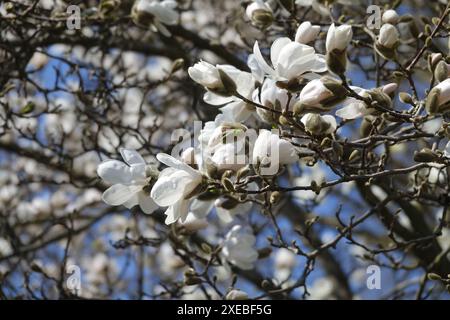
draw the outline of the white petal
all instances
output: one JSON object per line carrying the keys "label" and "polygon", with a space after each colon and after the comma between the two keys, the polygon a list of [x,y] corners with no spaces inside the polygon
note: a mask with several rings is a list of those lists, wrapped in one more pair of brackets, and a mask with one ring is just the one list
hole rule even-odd
{"label": "white petal", "polygon": [[231,97],[224,97],[213,93],[209,91],[207,91],[204,95],[203,99],[204,101],[205,102],[212,105],[223,105],[228,103],[232,101],[234,99]]}
{"label": "white petal", "polygon": [[179,219],[183,222],[186,218],[188,214],[189,202],[188,200],[180,200],[173,205],[168,208],[165,213],[167,217],[166,218],[165,222],[167,225],[171,224],[175,222]]}
{"label": "white petal", "polygon": [[197,171],[183,162],[167,154],[163,153],[159,153],[156,157],[162,163],[170,167],[188,172],[191,175],[196,177],[200,176],[201,178],[201,174]]}
{"label": "white petal", "polygon": [[241,101],[237,101],[228,104],[220,109],[224,115],[225,120],[227,121],[234,122],[244,122],[252,115],[253,111],[253,110],[249,108],[246,104]]}
{"label": "white petal", "polygon": [[129,183],[132,179],[131,171],[129,166],[122,162],[117,160],[110,160],[112,159],[103,161],[98,167],[97,172],[98,176],[107,182],[112,184],[119,183],[125,184]]}
{"label": "white petal", "polygon": [[204,201],[196,199],[194,199],[191,204],[190,209],[190,211],[196,218],[201,219],[206,217],[212,209],[214,205],[214,201]]}
{"label": "white petal", "polygon": [[138,199],[140,207],[144,213],[149,214],[153,212],[158,209],[158,206],[148,194],[142,191],[138,193]]}
{"label": "white petal", "polygon": [[257,41],[255,41],[253,51],[255,58],[258,63],[259,67],[266,73],[270,75],[274,75],[275,71],[269,66],[262,55]]}
{"label": "white petal", "polygon": [[136,164],[144,164],[145,166],[145,162],[141,155],[135,150],[131,149],[128,149],[122,148],[119,150],[122,157],[127,164],[131,166],[131,165]]}
{"label": "white petal", "polygon": [[162,171],[158,179],[154,185],[151,191],[151,196],[154,201],[160,206],[170,206],[184,197],[184,195],[192,190],[192,183],[196,181],[193,180],[191,175],[185,171],[181,170],[173,170],[172,168],[168,168]]}
{"label": "white petal", "polygon": [[272,64],[276,69],[279,62],[278,60],[280,56],[280,52],[284,49],[283,48],[292,42],[289,38],[285,37],[281,37],[283,38],[279,38],[274,41],[271,47],[271,53],[270,51]]}
{"label": "white petal", "polygon": [[370,111],[365,107],[364,103],[358,102],[353,102],[336,111],[336,116],[338,116],[344,119],[349,119],[347,120],[355,119],[359,117],[361,117],[370,113]]}
{"label": "white petal", "polygon": [[221,207],[216,207],[216,211],[217,215],[222,222],[226,224],[231,223],[233,220],[233,218],[229,211]]}
{"label": "white petal", "polygon": [[128,186],[121,184],[115,184],[109,188],[103,193],[102,198],[105,203],[115,206],[120,205],[128,201],[136,193],[142,190],[142,186],[138,186],[134,185]]}
{"label": "white petal", "polygon": [[133,195],[133,196],[125,202],[123,204],[126,208],[130,209],[139,203],[139,200],[138,193],[134,194]]}

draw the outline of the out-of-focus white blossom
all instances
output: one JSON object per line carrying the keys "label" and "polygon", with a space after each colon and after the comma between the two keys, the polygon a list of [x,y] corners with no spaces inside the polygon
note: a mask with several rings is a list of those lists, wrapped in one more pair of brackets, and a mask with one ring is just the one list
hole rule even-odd
{"label": "out-of-focus white blossom", "polygon": [[170,0],[165,0],[161,1],[157,0],[137,0],[134,5],[132,9],[132,14],[133,20],[136,24],[144,26],[150,26],[155,31],[160,31],[164,35],[168,37],[172,35],[164,25],[175,25],[177,22],[179,16],[177,11],[175,9],[177,5],[176,1]]}
{"label": "out-of-focus white blossom", "polygon": [[226,260],[236,266],[242,269],[247,270],[253,269],[255,263],[258,258],[258,253],[255,248],[256,238],[248,227],[243,227],[239,225],[236,225],[228,232],[225,238],[223,243],[223,247],[221,253]]}
{"label": "out-of-focus white blossom", "polygon": [[227,293],[227,294],[225,298],[227,300],[247,300],[249,297],[247,293],[241,290],[237,289],[234,289]]}

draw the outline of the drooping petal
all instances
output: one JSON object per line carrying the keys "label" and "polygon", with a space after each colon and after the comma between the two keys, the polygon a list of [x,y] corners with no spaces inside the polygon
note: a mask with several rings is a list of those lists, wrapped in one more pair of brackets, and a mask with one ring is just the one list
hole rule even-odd
{"label": "drooping petal", "polygon": [[139,201],[138,193],[134,193],[132,197],[122,204],[127,208],[130,209],[135,206],[138,205]]}
{"label": "drooping petal", "polygon": [[158,209],[158,206],[153,200],[146,192],[142,191],[138,193],[138,200],[140,207],[144,213],[149,214],[153,212]]}
{"label": "drooping petal", "polygon": [[166,218],[165,223],[168,225],[173,223],[180,219],[181,222],[184,222],[189,212],[189,200],[184,200],[184,199],[177,202],[173,205],[168,208],[165,213],[167,217]]}
{"label": "drooping petal", "polygon": [[226,97],[215,94],[209,91],[208,91],[204,94],[203,98],[204,102],[208,103],[208,104],[217,106],[218,105],[223,105],[231,102],[232,100],[233,102],[233,97]]}
{"label": "drooping petal", "polygon": [[123,204],[129,200],[138,192],[142,190],[142,186],[138,186],[134,185],[129,186],[121,184],[115,184],[109,188],[103,193],[102,198],[104,202],[110,205],[115,206]]}

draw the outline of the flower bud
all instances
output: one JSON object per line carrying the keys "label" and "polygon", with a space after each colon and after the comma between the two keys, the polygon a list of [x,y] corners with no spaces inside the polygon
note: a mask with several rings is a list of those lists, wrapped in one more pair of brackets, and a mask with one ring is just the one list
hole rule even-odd
{"label": "flower bud", "polygon": [[336,121],[334,117],[330,115],[326,115],[322,116],[318,114],[311,113],[307,113],[302,117],[301,121],[304,125],[307,132],[311,133],[311,134],[320,136],[330,134],[335,131],[337,126]]}
{"label": "flower bud", "polygon": [[439,158],[437,154],[434,153],[431,149],[427,148],[423,148],[423,149],[417,152],[417,150],[414,154],[414,158],[413,156],[414,161],[423,163],[434,162]]}
{"label": "flower bud", "polygon": [[413,100],[411,95],[408,93],[404,92],[400,92],[399,95],[399,100],[403,103],[409,104],[413,104]]}
{"label": "flower bud", "polygon": [[384,24],[381,28],[375,47],[378,53],[386,59],[393,59],[399,42],[399,34],[395,26],[388,24]]}
{"label": "flower bud", "polygon": [[314,41],[317,37],[320,31],[320,26],[314,26],[308,21],[304,21],[298,28],[295,37],[295,41],[303,44],[307,44]]}
{"label": "flower bud", "polygon": [[174,60],[171,66],[170,74],[172,74],[183,68],[185,62],[183,58],[179,58],[179,59]]}
{"label": "flower bud", "polygon": [[385,11],[382,16],[382,22],[394,25],[398,23],[399,21],[399,16],[395,10],[390,9]]}
{"label": "flower bud", "polygon": [[314,79],[307,84],[300,93],[299,100],[294,106],[294,113],[299,114],[303,114],[309,111],[315,112],[324,111],[329,111],[336,103],[345,99],[347,91],[340,82],[337,81],[328,77],[323,77],[320,79]]}
{"label": "flower bud", "polygon": [[437,64],[441,61],[443,57],[441,53],[433,53],[429,56],[429,60],[430,70],[433,71]]}
{"label": "flower bud", "polygon": [[269,5],[268,5],[261,0],[257,0],[251,4],[247,6],[246,11],[246,15],[251,21],[253,25],[259,28],[263,28],[263,29],[268,27],[272,24],[273,20],[273,12]]}
{"label": "flower bud", "polygon": [[352,29],[350,25],[342,25],[336,28],[334,24],[332,24],[329,29],[327,34],[326,43],[326,49],[327,53],[326,57],[327,63],[329,70],[337,74],[342,74],[345,72],[347,63],[346,53],[346,49],[352,39],[353,34]]}
{"label": "flower bud", "polygon": [[446,62],[442,60],[439,62],[438,62],[434,70],[434,76],[437,81],[441,82],[447,79],[448,77],[448,66]]}
{"label": "flower bud", "polygon": [[224,209],[229,210],[234,209],[239,203],[236,199],[228,196],[225,196],[215,200],[214,204],[216,207],[220,207]]}
{"label": "flower bud", "polygon": [[437,281],[441,280],[441,277],[437,274],[433,273],[429,273],[428,275],[428,279],[433,281]]}
{"label": "flower bud", "polygon": [[270,198],[269,200],[271,204],[276,204],[281,200],[282,196],[282,195],[279,191],[275,191],[271,193]]}
{"label": "flower bud", "polygon": [[117,9],[120,5],[121,1],[119,0],[102,0],[100,3],[100,8],[99,6],[100,11],[103,16],[107,16],[109,15]]}
{"label": "flower bud", "polygon": [[446,112],[450,110],[450,79],[446,79],[437,85],[429,92],[426,100],[425,107],[427,111],[430,115],[441,114]]}

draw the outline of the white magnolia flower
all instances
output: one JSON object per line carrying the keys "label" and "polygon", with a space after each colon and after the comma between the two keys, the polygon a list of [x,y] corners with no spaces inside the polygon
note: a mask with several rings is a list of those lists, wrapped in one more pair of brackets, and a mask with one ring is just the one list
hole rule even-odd
{"label": "white magnolia flower", "polygon": [[258,253],[255,247],[256,239],[251,230],[247,227],[243,227],[239,225],[236,225],[228,232],[223,243],[223,247],[221,253],[226,260],[241,269],[249,270],[254,268],[254,264],[258,258]]}
{"label": "white magnolia flower", "polygon": [[[128,149],[120,149],[121,155],[125,162],[110,159],[104,161],[98,166],[97,171],[98,176],[107,182],[113,185],[104,192],[102,198],[105,203],[115,206],[122,205],[130,209],[134,206],[139,204],[140,208],[146,213],[151,213],[158,208],[158,207],[150,197],[148,193],[144,188],[148,186],[151,180],[156,174],[157,170],[147,165],[139,153],[134,150]],[[151,173],[148,177],[147,173]]]}
{"label": "white magnolia flower", "polygon": [[326,49],[328,53],[334,50],[345,51],[347,47],[350,43],[353,35],[352,31],[352,27],[349,25],[342,25],[336,28],[334,24],[332,24],[329,29],[327,33],[326,44]]}
{"label": "white magnolia flower", "polygon": [[291,250],[284,248],[280,248],[276,253],[274,261],[274,276],[278,281],[282,282],[288,279],[291,274],[293,269],[297,264],[296,256]]}
{"label": "white magnolia flower", "polygon": [[382,16],[382,22],[385,23],[394,24],[394,25],[398,23],[399,19],[399,16],[395,10],[390,9],[385,11]]}
{"label": "white magnolia flower", "polygon": [[[224,120],[235,122],[244,122],[252,115],[255,109],[254,106],[248,104],[235,96],[230,96],[226,97],[216,94],[211,91],[207,91],[204,96],[204,101],[209,104],[218,106],[221,105],[226,105],[220,108],[224,116]],[[255,82],[251,73],[241,71],[234,67],[227,65],[217,66],[224,70],[236,84],[237,92],[245,98],[250,99],[255,86]]]}
{"label": "white magnolia flower", "polygon": [[242,122],[247,120],[252,114],[254,110],[253,106],[246,103],[235,96],[223,95],[224,87],[219,71],[219,69],[223,70],[236,84],[237,92],[245,98],[250,99],[255,85],[253,77],[251,73],[241,71],[230,65],[217,65],[215,66],[203,61],[201,61],[188,69],[188,73],[193,80],[203,86],[208,90],[204,96],[204,101],[209,104],[217,106],[226,105],[220,109],[227,121],[231,121]]}
{"label": "white magnolia flower", "polygon": [[175,25],[177,22],[179,16],[177,11],[175,9],[177,5],[176,1],[170,0],[164,0],[160,2],[159,0],[137,0],[134,5],[132,11],[132,15],[135,22],[139,25],[150,25],[156,31],[160,31],[164,35],[168,37],[172,35],[167,28],[163,25]]}
{"label": "white magnolia flower", "polygon": [[253,52],[260,67],[265,73],[278,80],[289,80],[301,77],[308,78],[316,76],[315,74],[311,75],[311,73],[316,73],[324,72],[327,70],[325,58],[321,55],[315,53],[315,49],[310,46],[293,41],[286,37],[275,39],[271,47],[270,57],[273,67],[269,66],[262,55],[257,40],[254,45]]}
{"label": "white magnolia flower", "polygon": [[305,21],[299,26],[296,32],[295,39],[295,41],[303,44],[307,44],[314,41],[317,37],[320,32],[320,26],[313,26],[309,21]]}
{"label": "white magnolia flower", "polygon": [[169,155],[163,153],[159,153],[156,158],[168,167],[161,172],[158,179],[151,190],[151,196],[153,199],[159,206],[168,207],[165,213],[167,215],[166,224],[170,224],[180,219],[182,223],[185,221],[189,211],[190,195],[202,182],[202,174],[185,163],[176,159]]}
{"label": "white magnolia flower", "polygon": [[[298,156],[295,147],[291,143],[286,140],[282,139],[277,135],[267,130],[263,129],[259,133],[254,145],[252,157],[254,166],[255,164],[260,163],[262,167],[271,166],[268,168],[264,168],[264,169],[273,171],[272,174],[278,172],[279,166],[286,164],[292,164],[298,160]],[[266,171],[264,172],[268,173],[270,172]]]}
{"label": "white magnolia flower", "polygon": [[380,33],[378,39],[378,43],[384,47],[390,49],[394,48],[398,42],[399,40],[399,34],[396,28],[396,27],[391,24],[385,24],[380,28]]}

